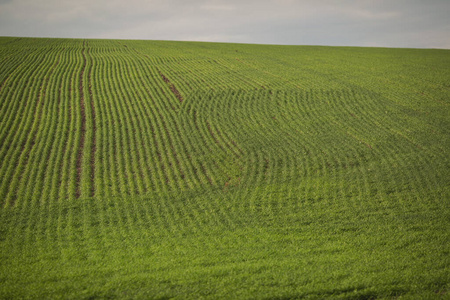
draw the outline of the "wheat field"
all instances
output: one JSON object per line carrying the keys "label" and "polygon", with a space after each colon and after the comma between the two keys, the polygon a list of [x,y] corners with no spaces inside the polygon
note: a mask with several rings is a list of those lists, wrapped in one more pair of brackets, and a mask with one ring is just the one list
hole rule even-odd
{"label": "wheat field", "polygon": [[0,46],[0,298],[131,299],[201,298],[278,299],[305,298],[309,299],[440,298],[449,297],[450,162],[450,50],[261,45],[163,41],[50,39],[1,37]]}

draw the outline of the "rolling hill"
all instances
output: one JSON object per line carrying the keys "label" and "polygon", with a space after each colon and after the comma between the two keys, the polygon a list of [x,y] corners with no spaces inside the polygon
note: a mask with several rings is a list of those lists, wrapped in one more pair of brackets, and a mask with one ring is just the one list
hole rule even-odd
{"label": "rolling hill", "polygon": [[450,187],[450,50],[260,45],[163,41],[51,39],[1,37],[0,46],[0,298],[63,298],[67,299],[128,298],[160,299],[173,298],[306,299],[438,298],[449,297]]}

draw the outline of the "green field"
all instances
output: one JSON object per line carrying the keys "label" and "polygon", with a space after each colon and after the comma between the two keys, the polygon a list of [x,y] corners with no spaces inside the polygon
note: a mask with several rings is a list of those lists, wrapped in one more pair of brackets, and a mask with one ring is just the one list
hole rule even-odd
{"label": "green field", "polygon": [[43,39],[1,37],[0,42],[0,298],[127,299],[207,298],[212,299],[324,299],[429,299],[450,298],[450,50],[258,45],[160,41]]}

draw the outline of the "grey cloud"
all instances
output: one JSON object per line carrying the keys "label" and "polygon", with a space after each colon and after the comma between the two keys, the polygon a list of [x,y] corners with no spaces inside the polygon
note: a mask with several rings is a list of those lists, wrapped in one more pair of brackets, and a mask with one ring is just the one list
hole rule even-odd
{"label": "grey cloud", "polygon": [[0,0],[0,35],[102,38],[154,39],[177,40],[193,40],[256,43],[340,45],[403,47],[431,47],[450,48],[450,23],[447,16],[450,12],[450,1],[444,0],[421,1],[417,0],[377,1],[362,0],[356,1],[344,0],[340,1],[326,0],[307,1],[293,0],[209,0],[193,0],[189,1],[177,0],[80,0],[76,1],[46,0]]}

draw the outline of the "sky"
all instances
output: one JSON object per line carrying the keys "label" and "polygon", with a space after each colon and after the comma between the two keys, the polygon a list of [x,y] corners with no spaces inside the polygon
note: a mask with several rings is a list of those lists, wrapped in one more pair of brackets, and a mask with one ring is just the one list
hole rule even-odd
{"label": "sky", "polygon": [[384,47],[439,48],[450,49],[450,0],[0,0],[0,36],[45,37],[133,39],[200,41],[298,45],[371,46]]}

